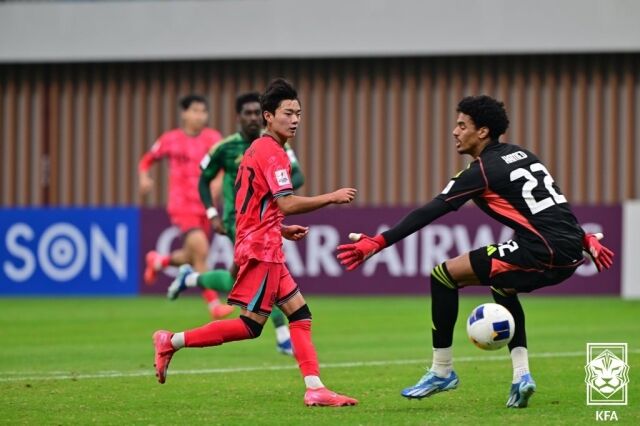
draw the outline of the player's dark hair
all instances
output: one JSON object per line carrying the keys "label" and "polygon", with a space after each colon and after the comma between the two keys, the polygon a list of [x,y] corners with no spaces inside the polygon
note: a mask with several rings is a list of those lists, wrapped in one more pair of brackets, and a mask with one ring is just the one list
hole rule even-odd
{"label": "player's dark hair", "polygon": [[185,111],[194,103],[201,103],[207,106],[207,100],[203,96],[192,94],[190,94],[180,99],[179,104],[182,110]]}
{"label": "player's dark hair", "polygon": [[485,95],[473,96],[464,97],[459,103],[457,107],[457,112],[469,115],[477,128],[486,127],[489,129],[489,136],[491,140],[497,140],[501,135],[505,133],[509,125],[509,120],[503,102],[500,102],[495,99]]}
{"label": "player's dark hair", "polygon": [[236,113],[239,114],[242,110],[243,106],[248,103],[260,102],[260,94],[257,92],[250,92],[239,95],[236,99],[235,107],[236,109]]}
{"label": "player's dark hair", "polygon": [[[293,85],[283,78],[278,78],[271,81],[264,92],[260,97],[260,102],[263,113],[267,111],[273,114],[280,105],[283,100],[297,100],[299,101],[297,92]],[[263,114],[264,125],[266,125],[266,121]]]}

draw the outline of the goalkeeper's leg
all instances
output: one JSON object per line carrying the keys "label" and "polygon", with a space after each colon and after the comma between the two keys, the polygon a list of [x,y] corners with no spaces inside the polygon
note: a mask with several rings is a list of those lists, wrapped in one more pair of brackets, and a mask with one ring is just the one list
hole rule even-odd
{"label": "goalkeeper's leg", "polygon": [[492,295],[495,302],[505,307],[513,315],[515,327],[514,335],[508,346],[509,347],[513,368],[513,378],[509,398],[507,402],[507,407],[512,408],[524,408],[528,406],[528,401],[536,389],[536,385],[530,374],[528,358],[528,354],[525,323],[525,314],[516,292],[509,289],[503,289],[491,287]]}

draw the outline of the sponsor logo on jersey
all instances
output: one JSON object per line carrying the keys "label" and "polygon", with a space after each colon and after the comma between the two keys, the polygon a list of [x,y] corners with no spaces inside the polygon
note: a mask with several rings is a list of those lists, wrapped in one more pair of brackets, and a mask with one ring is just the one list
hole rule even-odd
{"label": "sponsor logo on jersey", "polygon": [[277,182],[279,186],[284,186],[289,185],[291,184],[288,173],[286,169],[275,170],[275,177]]}
{"label": "sponsor logo on jersey", "polygon": [[505,162],[505,163],[510,164],[520,160],[526,159],[528,157],[527,154],[522,151],[518,151],[501,157]]}

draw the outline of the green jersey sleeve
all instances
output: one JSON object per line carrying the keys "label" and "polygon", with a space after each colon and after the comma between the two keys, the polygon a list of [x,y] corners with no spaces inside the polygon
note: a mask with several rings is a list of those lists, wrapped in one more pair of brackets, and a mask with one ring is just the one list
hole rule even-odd
{"label": "green jersey sleeve", "polygon": [[301,169],[300,165],[294,151],[287,141],[284,146],[286,152],[289,158],[291,164],[292,172],[291,178],[292,184],[294,190],[300,188],[304,183],[304,176]]}
{"label": "green jersey sleeve", "polygon": [[201,173],[198,186],[200,197],[206,209],[214,206],[211,194],[210,187],[211,182],[222,168],[222,155],[223,147],[221,143],[214,145],[201,161],[200,164]]}

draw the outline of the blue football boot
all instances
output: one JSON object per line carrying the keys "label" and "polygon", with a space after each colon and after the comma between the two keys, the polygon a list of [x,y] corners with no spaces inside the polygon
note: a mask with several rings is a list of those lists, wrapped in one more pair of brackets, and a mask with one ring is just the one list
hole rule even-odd
{"label": "blue football boot", "polygon": [[446,379],[436,376],[433,371],[429,370],[418,382],[416,385],[404,389],[401,393],[402,396],[412,399],[419,399],[427,397],[440,392],[452,390],[458,387],[459,379],[457,375],[453,370]]}
{"label": "blue football boot", "polygon": [[536,389],[536,385],[530,374],[522,375],[520,382],[511,384],[510,395],[506,405],[509,408],[523,408],[527,407],[529,398],[532,396]]}
{"label": "blue football boot", "polygon": [[186,277],[194,271],[191,266],[187,264],[184,264],[179,267],[178,273],[174,280],[171,283],[167,290],[167,298],[170,300],[174,300],[178,298],[179,294],[183,291],[187,289],[186,282]]}
{"label": "blue football boot", "polygon": [[278,352],[285,355],[293,356],[293,349],[291,341],[291,339],[288,339],[282,342],[276,342]]}

